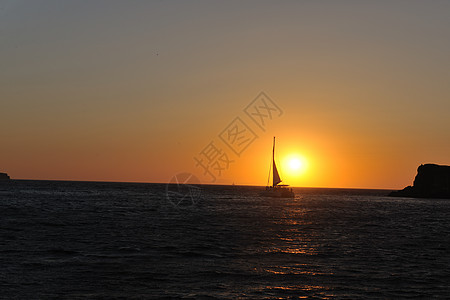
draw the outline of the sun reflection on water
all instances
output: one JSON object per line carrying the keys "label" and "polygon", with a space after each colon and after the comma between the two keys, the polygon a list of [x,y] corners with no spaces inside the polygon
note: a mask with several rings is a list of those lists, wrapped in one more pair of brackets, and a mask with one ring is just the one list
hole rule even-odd
{"label": "sun reflection on water", "polygon": [[[262,265],[258,265],[253,271],[258,275],[271,280],[260,285],[255,292],[267,296],[271,299],[278,299],[279,295],[285,295],[279,299],[285,299],[287,295],[291,295],[297,299],[307,298],[312,296],[322,299],[329,299],[333,298],[330,287],[320,285],[321,280],[333,276],[332,269],[321,263],[321,259],[324,249],[321,242],[322,231],[311,218],[311,211],[304,208],[300,202],[285,203],[281,208],[277,202],[275,209],[263,230],[264,239],[255,250],[271,258]],[[317,263],[304,263],[314,261]]]}
{"label": "sun reflection on water", "polygon": [[323,272],[309,266],[305,264],[295,264],[297,265],[287,266],[273,266],[266,268],[262,269],[262,271],[268,273],[272,274],[287,275],[305,275],[312,276],[327,275],[331,275],[334,273],[328,272]]}
{"label": "sun reflection on water", "polygon": [[[286,297],[277,297],[275,293],[283,292],[283,293],[287,292],[291,294],[295,295],[295,299],[311,299],[311,293],[315,294],[315,297],[322,299],[332,299],[336,296],[327,292],[327,287],[318,285],[304,284],[300,284],[298,285],[289,285],[285,286],[279,285],[268,285],[257,288],[257,291],[266,295],[271,295],[270,299],[286,299]],[[301,295],[306,293],[308,295]]]}
{"label": "sun reflection on water", "polygon": [[317,250],[313,248],[308,247],[305,245],[306,246],[294,247],[289,247],[289,246],[282,248],[274,248],[266,250],[267,251],[264,252],[273,254],[274,253],[293,254],[315,255],[317,254]]}

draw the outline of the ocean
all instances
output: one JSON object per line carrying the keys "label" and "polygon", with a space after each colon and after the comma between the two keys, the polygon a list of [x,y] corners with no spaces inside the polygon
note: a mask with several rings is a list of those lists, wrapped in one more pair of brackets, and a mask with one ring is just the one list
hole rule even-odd
{"label": "ocean", "polygon": [[161,184],[13,180],[0,182],[0,299],[410,299],[450,299],[450,201],[434,199],[391,198],[386,196],[389,191],[377,190],[295,188],[296,199],[273,199],[259,196],[260,187],[230,186],[178,186]]}

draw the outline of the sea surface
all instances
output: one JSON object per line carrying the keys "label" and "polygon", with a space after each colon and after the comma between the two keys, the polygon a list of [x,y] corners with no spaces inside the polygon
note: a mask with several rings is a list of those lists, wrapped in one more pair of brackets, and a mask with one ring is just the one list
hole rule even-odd
{"label": "sea surface", "polygon": [[450,201],[385,197],[388,191],[369,190],[295,188],[296,199],[273,199],[259,196],[262,187],[224,186],[182,186],[157,184],[38,181],[14,180],[0,183],[0,299],[304,299],[450,299]]}

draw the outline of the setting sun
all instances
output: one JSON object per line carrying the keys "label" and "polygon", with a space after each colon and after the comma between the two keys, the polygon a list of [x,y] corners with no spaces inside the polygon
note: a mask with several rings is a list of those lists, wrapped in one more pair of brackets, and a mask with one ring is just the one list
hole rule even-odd
{"label": "setting sun", "polygon": [[289,161],[289,166],[291,170],[298,170],[302,165],[301,161],[299,159],[295,158],[294,158]]}
{"label": "setting sun", "polygon": [[291,154],[284,159],[283,168],[283,169],[287,174],[285,175],[294,176],[298,176],[304,174],[307,168],[307,161],[303,156],[296,154]]}

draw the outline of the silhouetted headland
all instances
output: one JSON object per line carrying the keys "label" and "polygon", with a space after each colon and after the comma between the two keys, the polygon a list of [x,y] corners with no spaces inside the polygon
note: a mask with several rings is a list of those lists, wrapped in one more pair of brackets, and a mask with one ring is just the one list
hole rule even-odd
{"label": "silhouetted headland", "polygon": [[7,173],[0,173],[0,180],[9,180],[10,178]]}
{"label": "silhouetted headland", "polygon": [[403,190],[390,192],[389,196],[423,198],[441,198],[450,199],[450,166],[439,165],[435,164],[423,164],[418,167],[417,174],[414,180],[413,186],[406,186]]}

